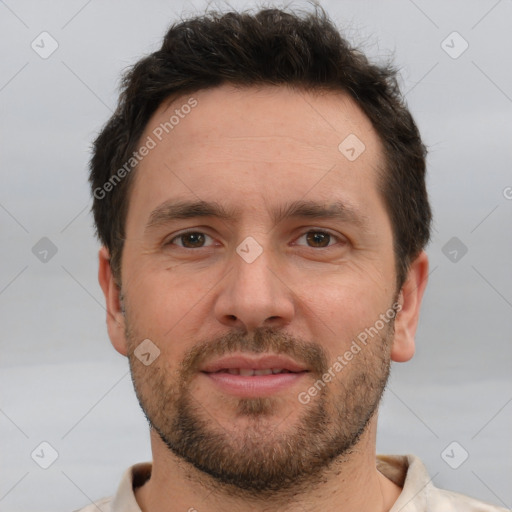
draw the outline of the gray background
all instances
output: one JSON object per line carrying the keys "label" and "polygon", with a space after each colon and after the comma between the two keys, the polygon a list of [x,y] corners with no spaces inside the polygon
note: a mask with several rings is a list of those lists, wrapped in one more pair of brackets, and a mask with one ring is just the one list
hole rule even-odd
{"label": "gray background", "polygon": [[[120,72],[145,54],[156,49],[170,21],[205,7],[205,2],[157,1],[24,1],[0,0],[0,106],[1,110],[0,265],[1,348],[0,353],[0,511],[69,511],[114,492],[123,471],[133,463],[151,459],[147,426],[132,391],[127,363],[110,345],[105,326],[104,300],[96,278],[98,245],[93,235],[87,175],[90,142],[115,106]],[[428,249],[432,269],[417,337],[417,354],[409,364],[396,364],[380,413],[379,453],[415,453],[424,460],[435,484],[511,508],[512,504],[512,385],[511,374],[512,280],[511,195],[512,72],[510,68],[512,4],[511,0],[453,1],[400,0],[384,2],[323,0],[322,4],[350,38],[378,60],[393,55],[401,68],[403,90],[430,150],[428,183],[435,216],[434,239]],[[30,456],[44,440],[58,452],[58,459],[45,471]],[[48,31],[60,46],[45,60],[30,47],[33,40],[42,47],[40,32]],[[42,262],[31,250],[43,236],[50,239],[58,251]],[[51,450],[38,448],[34,457],[40,464],[51,460]],[[254,6],[253,2],[232,1],[234,7]],[[467,450],[469,458],[455,470],[448,465],[461,463]]]}

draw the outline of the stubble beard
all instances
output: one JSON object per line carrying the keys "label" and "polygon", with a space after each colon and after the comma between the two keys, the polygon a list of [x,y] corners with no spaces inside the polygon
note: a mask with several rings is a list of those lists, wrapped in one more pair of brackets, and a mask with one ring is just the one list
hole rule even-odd
{"label": "stubble beard", "polygon": [[[263,498],[280,494],[291,495],[322,482],[326,472],[334,461],[339,463],[348,458],[376,413],[389,376],[390,366],[390,348],[394,333],[394,319],[354,357],[332,381],[321,388],[308,404],[301,404],[295,394],[286,399],[295,401],[296,419],[287,425],[287,416],[279,415],[278,400],[273,397],[236,399],[233,425],[223,426],[208,409],[208,403],[202,403],[191,394],[190,385],[201,362],[232,351],[284,353],[314,369],[304,382],[305,391],[325,374],[329,366],[327,354],[319,344],[303,341],[268,328],[257,329],[250,340],[238,331],[205,343],[199,343],[188,351],[175,375],[170,376],[162,362],[157,359],[151,366],[146,367],[133,355],[133,350],[143,337],[137,336],[126,316],[126,335],[129,342],[129,361],[135,391],[141,407],[150,425],[173,454],[189,463],[197,470],[211,478],[201,479],[205,485],[217,490],[228,487],[230,492],[246,498]],[[244,426],[236,428],[240,417]]]}

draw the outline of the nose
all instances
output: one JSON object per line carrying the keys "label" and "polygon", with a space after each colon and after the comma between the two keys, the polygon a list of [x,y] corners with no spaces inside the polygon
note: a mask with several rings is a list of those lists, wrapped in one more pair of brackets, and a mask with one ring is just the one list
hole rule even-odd
{"label": "nose", "polygon": [[248,262],[235,252],[233,256],[233,266],[221,283],[220,291],[216,299],[214,310],[217,320],[228,327],[245,330],[249,332],[257,328],[264,327],[282,328],[290,323],[293,317],[295,309],[292,291],[283,276],[276,261],[272,258],[269,250],[264,250],[254,261]]}

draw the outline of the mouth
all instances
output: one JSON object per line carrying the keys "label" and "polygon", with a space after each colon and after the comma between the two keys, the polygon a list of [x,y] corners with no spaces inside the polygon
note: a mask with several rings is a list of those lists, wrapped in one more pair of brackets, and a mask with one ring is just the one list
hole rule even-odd
{"label": "mouth", "polygon": [[208,373],[227,372],[233,374],[246,376],[255,375],[264,375],[286,373],[295,373],[308,371],[308,368],[291,358],[281,354],[250,355],[248,354],[232,354],[213,361],[207,364],[200,369],[203,372]]}
{"label": "mouth", "polygon": [[231,375],[250,376],[254,376],[273,375],[287,373],[303,373],[301,372],[294,372],[290,370],[281,368],[254,369],[246,368],[225,368],[227,369],[222,369],[215,372],[204,372],[207,373],[227,373]]}
{"label": "mouth", "polygon": [[241,397],[250,398],[268,396],[288,389],[299,381],[309,372],[307,368],[292,359],[282,355],[268,355],[256,357],[251,357],[247,355],[232,355],[212,362],[203,367],[201,371],[221,392]]}

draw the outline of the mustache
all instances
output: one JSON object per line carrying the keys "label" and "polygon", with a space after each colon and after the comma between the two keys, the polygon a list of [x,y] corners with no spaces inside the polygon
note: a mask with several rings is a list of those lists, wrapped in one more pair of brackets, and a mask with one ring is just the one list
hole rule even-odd
{"label": "mustache", "polygon": [[198,372],[200,367],[211,360],[233,352],[249,353],[258,354],[267,352],[286,355],[309,368],[311,372],[320,377],[328,370],[328,356],[325,350],[318,344],[306,341],[278,330],[267,327],[261,327],[254,330],[252,337],[244,330],[233,331],[210,340],[198,343],[187,351],[180,365],[181,381],[185,382]]}

